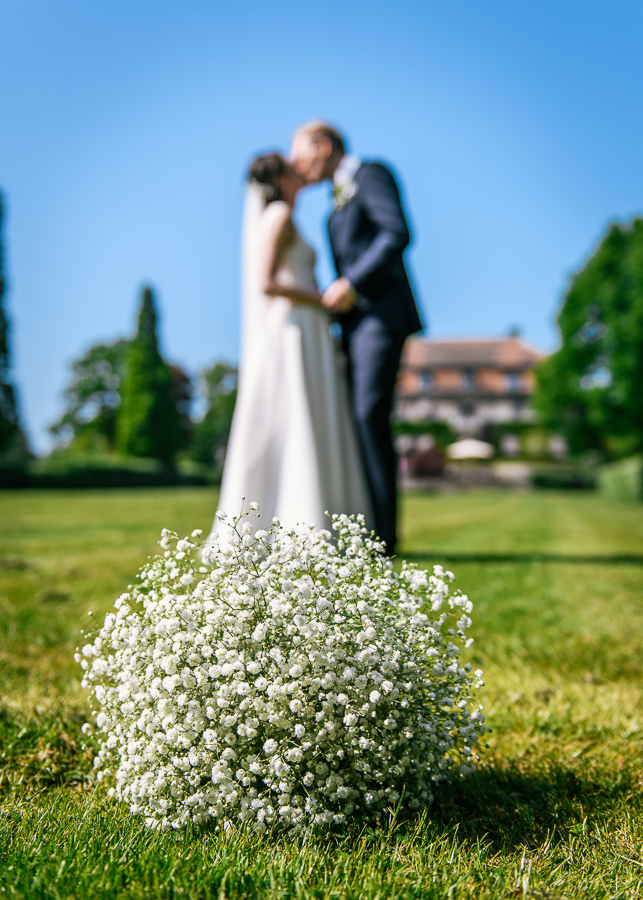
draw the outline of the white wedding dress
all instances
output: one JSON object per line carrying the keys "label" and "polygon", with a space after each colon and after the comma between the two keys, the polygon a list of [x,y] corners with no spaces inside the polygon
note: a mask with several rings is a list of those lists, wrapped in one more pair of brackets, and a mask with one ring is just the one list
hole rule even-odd
{"label": "white wedding dress", "polygon": [[[256,528],[266,528],[275,516],[288,527],[309,523],[319,529],[331,525],[324,513],[363,513],[372,528],[371,506],[350,409],[342,355],[336,349],[329,331],[330,319],[324,308],[295,303],[285,298],[266,296],[260,289],[258,260],[263,233],[282,204],[278,201],[266,205],[258,188],[248,186],[244,224],[242,345],[238,396],[225,461],[219,508],[232,517],[255,500],[261,506]],[[315,253],[295,227],[293,240],[284,252],[274,279],[285,286],[316,290]],[[212,530],[223,530],[217,517]]]}

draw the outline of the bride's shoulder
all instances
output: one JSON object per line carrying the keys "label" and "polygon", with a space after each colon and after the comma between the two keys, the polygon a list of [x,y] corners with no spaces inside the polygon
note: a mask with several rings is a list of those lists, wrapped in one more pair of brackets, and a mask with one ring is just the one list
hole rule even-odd
{"label": "bride's shoulder", "polygon": [[292,211],[290,206],[286,202],[279,200],[275,200],[267,205],[263,213],[263,218],[266,220],[286,220],[290,218]]}
{"label": "bride's shoulder", "polygon": [[271,239],[276,240],[281,240],[291,237],[292,225],[292,209],[287,203],[277,200],[268,204],[262,214],[261,227],[264,234]]}

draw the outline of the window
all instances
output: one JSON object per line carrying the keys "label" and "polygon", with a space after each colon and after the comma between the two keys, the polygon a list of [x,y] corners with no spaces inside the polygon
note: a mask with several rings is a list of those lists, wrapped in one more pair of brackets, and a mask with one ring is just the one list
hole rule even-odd
{"label": "window", "polygon": [[469,417],[475,415],[475,408],[474,404],[467,402],[460,404],[459,410],[462,417]]}
{"label": "window", "polygon": [[515,371],[510,371],[506,373],[506,380],[507,388],[510,392],[514,392],[520,389],[521,383],[520,373]]}
{"label": "window", "polygon": [[475,381],[475,374],[473,370],[469,369],[465,369],[462,373],[462,384],[465,389],[470,389],[474,387]]}
{"label": "window", "polygon": [[432,386],[433,378],[431,370],[422,370],[420,373],[420,388],[423,393],[430,390]]}

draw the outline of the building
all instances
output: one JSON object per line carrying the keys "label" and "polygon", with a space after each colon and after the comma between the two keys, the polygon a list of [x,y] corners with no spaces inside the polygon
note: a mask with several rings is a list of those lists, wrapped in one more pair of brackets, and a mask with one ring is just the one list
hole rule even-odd
{"label": "building", "polygon": [[533,415],[529,407],[529,400],[534,388],[533,369],[545,355],[516,335],[503,338],[429,339],[414,337],[408,339],[404,349],[398,381],[395,413],[397,420],[410,422],[431,421],[447,422],[459,436],[479,436],[487,424],[532,421]]}

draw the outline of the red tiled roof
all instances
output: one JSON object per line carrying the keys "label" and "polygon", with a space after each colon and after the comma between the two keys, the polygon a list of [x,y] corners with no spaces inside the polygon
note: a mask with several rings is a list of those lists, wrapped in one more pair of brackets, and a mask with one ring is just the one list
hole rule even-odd
{"label": "red tiled roof", "polygon": [[431,339],[412,337],[406,341],[401,365],[412,368],[489,366],[505,369],[531,367],[541,360],[545,354],[523,340],[515,337],[501,338],[445,338]]}

